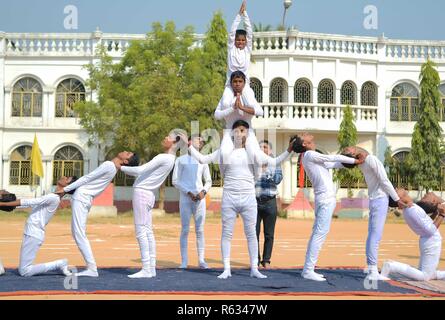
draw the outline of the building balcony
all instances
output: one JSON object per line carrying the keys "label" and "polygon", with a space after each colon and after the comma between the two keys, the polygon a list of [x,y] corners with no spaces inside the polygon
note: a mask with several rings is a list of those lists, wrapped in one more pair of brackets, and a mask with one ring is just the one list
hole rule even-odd
{"label": "building balcony", "polygon": [[[325,131],[327,132],[332,131],[337,132],[343,118],[345,105],[319,104],[287,103],[272,103],[268,104],[263,104],[264,116],[253,119],[253,126],[255,129],[266,130],[274,129],[279,130],[292,130]],[[365,133],[377,133],[377,107],[366,106],[351,106],[358,132]]]}
{"label": "building balcony", "polygon": [[[351,36],[316,33],[301,32],[297,30],[260,32],[254,34],[254,55],[260,56],[287,55],[294,55],[318,57],[352,58],[388,62],[422,62],[428,57],[435,61],[445,61],[445,41],[394,40],[383,37],[373,37]],[[146,34],[107,34],[98,30],[92,33],[0,33],[0,53],[9,56],[70,56],[77,57],[94,56],[95,50],[99,44],[105,46],[112,57],[120,58],[133,40],[142,40],[146,38]],[[203,45],[204,35],[195,35],[195,46],[199,47]]]}

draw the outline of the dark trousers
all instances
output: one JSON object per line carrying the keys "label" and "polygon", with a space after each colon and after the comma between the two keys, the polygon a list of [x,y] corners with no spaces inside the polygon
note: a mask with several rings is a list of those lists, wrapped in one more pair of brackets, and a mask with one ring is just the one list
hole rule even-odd
{"label": "dark trousers", "polygon": [[261,221],[264,221],[264,239],[263,257],[261,261],[260,248],[258,251],[258,261],[264,263],[270,263],[273,248],[275,227],[277,218],[277,207],[276,198],[274,198],[264,202],[260,202],[257,198],[258,206],[258,213],[256,229],[258,242],[259,244],[259,237],[261,229]]}

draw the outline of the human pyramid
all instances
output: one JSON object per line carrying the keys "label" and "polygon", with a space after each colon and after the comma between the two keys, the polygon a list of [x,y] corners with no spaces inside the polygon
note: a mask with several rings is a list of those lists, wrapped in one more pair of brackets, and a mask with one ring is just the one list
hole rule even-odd
{"label": "human pyramid", "polygon": [[[221,147],[211,154],[204,155],[199,152],[203,145],[200,135],[188,137],[184,133],[172,132],[160,142],[165,152],[158,155],[149,162],[140,166],[138,155],[127,151],[120,152],[114,159],[105,162],[92,172],[82,177],[60,177],[55,192],[36,199],[17,199],[5,196],[1,199],[0,208],[8,211],[16,207],[31,207],[32,212],[26,222],[20,256],[19,275],[27,277],[59,270],[67,276],[71,275],[67,259],[36,265],[32,264],[45,237],[45,227],[56,212],[62,198],[67,194],[71,194],[72,221],[72,235],[86,263],[86,269],[74,275],[81,277],[99,277],[97,266],[86,232],[87,218],[94,198],[103,192],[119,170],[128,175],[136,177],[132,199],[136,237],[141,252],[142,270],[128,277],[139,279],[156,277],[156,246],[152,223],[152,210],[155,205],[155,193],[173,169],[173,184],[180,192],[180,211],[182,228],[180,237],[181,263],[180,268],[188,268],[188,254],[187,241],[192,215],[195,222],[199,267],[206,270],[204,227],[206,212],[206,196],[212,184],[208,163],[218,164],[224,179],[221,213],[222,228],[221,248],[224,270],[217,278],[226,279],[231,277],[230,253],[232,236],[237,214],[242,217],[250,259],[251,277],[261,279],[268,278],[259,271],[258,242],[256,233],[257,213],[257,202],[255,190],[256,169],[265,166],[274,168],[287,159],[293,152],[301,154],[304,168],[312,184],[315,195],[315,218],[312,234],[309,240],[302,277],[314,281],[327,281],[323,274],[315,272],[318,257],[329,231],[336,202],[334,184],[329,169],[358,167],[362,172],[368,185],[370,214],[368,236],[366,247],[367,267],[365,271],[371,280],[389,280],[389,276],[396,273],[418,281],[445,279],[445,271],[436,271],[440,260],[442,240],[438,229],[445,215],[445,201],[430,192],[416,205],[405,189],[395,189],[388,179],[384,168],[378,158],[355,146],[347,147],[341,155],[326,155],[316,152],[315,137],[308,132],[291,137],[287,150],[276,158],[269,157],[261,149],[251,125],[251,117],[264,115],[262,109],[258,103],[250,86],[248,73],[253,42],[253,32],[244,1],[230,31],[228,42],[228,67],[226,87],[215,112],[215,119],[226,121]],[[380,274],[378,268],[378,252],[389,205],[400,208],[409,227],[420,236],[421,259],[419,269],[394,261],[385,262]],[[186,154],[176,159],[176,154],[181,147],[187,148]],[[243,20],[246,30],[237,29]],[[0,261],[0,275],[5,272]]]}

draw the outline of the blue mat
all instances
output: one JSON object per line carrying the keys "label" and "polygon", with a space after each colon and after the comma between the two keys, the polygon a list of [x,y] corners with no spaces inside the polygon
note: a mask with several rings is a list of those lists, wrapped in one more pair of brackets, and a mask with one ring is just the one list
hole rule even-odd
{"label": "blue mat", "polygon": [[301,269],[275,270],[269,270],[262,272],[269,277],[265,279],[254,279],[249,277],[249,270],[243,269],[232,269],[232,278],[225,280],[216,279],[222,270],[216,269],[203,270],[195,269],[182,270],[178,269],[157,269],[157,278],[147,279],[130,279],[126,276],[138,271],[138,269],[122,268],[99,269],[99,278],[88,278],[82,277],[74,279],[57,274],[48,274],[26,278],[20,277],[16,270],[7,270],[6,274],[0,277],[0,295],[43,294],[68,294],[91,293],[124,294],[138,293],[143,294],[222,294],[237,293],[243,295],[267,294],[274,295],[359,295],[389,296],[396,295],[421,295],[415,288],[401,287],[395,282],[378,282],[377,287],[370,285],[365,285],[365,276],[362,270],[337,269],[333,270],[317,270],[325,275],[327,282],[315,282],[301,278]]}

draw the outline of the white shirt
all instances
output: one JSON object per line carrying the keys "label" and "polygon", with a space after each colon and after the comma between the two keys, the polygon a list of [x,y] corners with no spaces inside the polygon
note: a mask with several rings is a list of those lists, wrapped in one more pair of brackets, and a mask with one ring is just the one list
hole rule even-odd
{"label": "white shirt", "polygon": [[415,204],[412,206],[403,210],[403,215],[406,222],[412,231],[421,237],[428,238],[434,236],[440,236],[440,232],[434,224],[433,221],[426,213],[422,208]]}
{"label": "white shirt", "polygon": [[[174,186],[184,195],[187,195],[189,191],[195,195],[199,193],[203,190],[207,193],[210,189],[212,185],[210,170],[208,164],[201,164],[194,158],[189,155],[183,155],[176,160],[175,167],[173,173],[173,177],[172,181]],[[205,185],[203,187],[203,177],[205,181]]]}
{"label": "white shirt", "polygon": [[[229,158],[229,164],[224,165],[223,176],[224,174],[224,184],[223,189],[230,192],[235,192],[241,194],[255,194],[255,167],[252,163],[250,166],[247,152],[245,148],[235,148],[232,152]],[[259,149],[254,158],[255,165],[260,166],[265,165],[276,166],[288,158],[290,153],[286,151],[276,158],[271,158]],[[221,165],[221,158],[220,149],[209,155],[203,155],[192,146],[190,148],[191,155],[203,164],[213,163]]]}
{"label": "white shirt", "polygon": [[312,184],[315,195],[315,201],[320,201],[335,198],[335,191],[331,173],[328,169],[332,168],[332,162],[337,162],[351,164],[355,164],[355,159],[340,155],[326,155],[313,151],[306,151],[303,157],[303,161],[304,169]]}
{"label": "white shirt", "polygon": [[93,171],[86,175],[82,177],[73,183],[64,188],[65,193],[77,189],[71,198],[85,203],[91,203],[94,197],[95,197],[102,193],[113,179],[117,172],[116,167],[114,163],[110,161],[106,161],[101,165]]}
{"label": "white shirt", "polygon": [[[223,95],[215,111],[214,115],[216,120],[225,120],[225,128],[232,130],[233,125],[236,121],[240,120],[244,120],[248,123],[250,128],[252,128],[251,120],[255,116],[238,109],[235,110],[234,107],[236,100],[236,96],[234,95],[232,90],[226,90]],[[242,105],[253,108],[256,116],[263,116],[264,114],[263,110],[253,95],[249,94],[249,90],[243,90],[241,97]]]}
{"label": "white shirt", "polygon": [[372,155],[368,155],[366,158],[364,163],[358,166],[362,172],[365,178],[368,187],[368,191],[369,199],[372,200],[384,197],[390,196],[394,201],[398,201],[400,199],[391,183],[388,178],[386,171],[383,165],[378,158]]}
{"label": "white shirt", "polygon": [[[228,63],[227,80],[226,85],[230,85],[230,78],[232,73],[236,71],[242,71],[246,76],[246,84],[248,85],[250,82],[248,74],[250,65],[251,55],[253,47],[253,32],[250,20],[245,10],[243,17],[239,13],[236,17],[233,23],[229,34],[228,45]],[[247,40],[246,47],[241,50],[235,46],[236,32],[242,19],[244,20],[244,24],[246,28],[247,35],[246,40]]]}
{"label": "white shirt", "polygon": [[175,160],[176,156],[172,154],[167,154],[163,153],[156,156],[149,162],[141,166],[135,167],[122,166],[121,171],[129,175],[137,177],[133,185],[133,188],[137,188],[149,191],[154,192],[160,187],[169,174],[175,164]]}
{"label": "white shirt", "polygon": [[45,227],[49,222],[55,213],[60,203],[60,196],[53,193],[38,198],[32,199],[24,199],[20,200],[20,205],[23,207],[29,207],[33,209],[25,225],[24,234],[38,239],[44,242],[45,234]]}
{"label": "white shirt", "polygon": [[[366,158],[364,163],[358,166],[363,174],[368,187],[368,195],[370,200],[373,200],[388,196],[389,194],[394,201],[398,201],[400,199],[395,190],[392,184],[389,180],[385,169],[383,165],[378,158],[372,155],[368,155]],[[337,163],[330,165],[329,163],[328,168],[332,169],[333,168],[337,169],[344,168],[341,163]]]}

